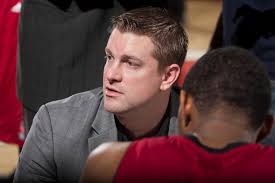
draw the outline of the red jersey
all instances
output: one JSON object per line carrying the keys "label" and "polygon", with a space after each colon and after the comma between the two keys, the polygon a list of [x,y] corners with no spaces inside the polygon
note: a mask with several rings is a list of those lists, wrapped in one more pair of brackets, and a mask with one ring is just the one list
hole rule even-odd
{"label": "red jersey", "polygon": [[20,0],[0,0],[0,140],[9,143],[13,143],[17,144],[21,147],[23,145],[23,141],[19,137],[20,133],[20,129],[22,118],[22,108],[20,103],[16,95],[16,63],[17,55],[18,33],[18,21],[20,9]]}
{"label": "red jersey", "polygon": [[116,174],[114,180],[119,183],[128,182],[174,182],[186,182],[190,183],[205,182],[265,182],[275,183],[275,149],[259,144],[232,144],[223,149],[216,149],[208,148],[199,143],[194,137],[190,137],[174,136],[172,137],[163,137],[151,139],[146,139],[133,142],[129,147],[119,166]]}

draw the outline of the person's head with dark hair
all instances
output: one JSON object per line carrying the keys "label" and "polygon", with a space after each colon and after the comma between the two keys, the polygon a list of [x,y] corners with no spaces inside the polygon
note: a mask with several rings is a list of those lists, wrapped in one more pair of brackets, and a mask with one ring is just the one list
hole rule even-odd
{"label": "person's head with dark hair", "polygon": [[[150,128],[157,125],[167,108],[172,87],[178,78],[181,66],[184,61],[186,54],[188,41],[187,36],[182,26],[169,15],[165,9],[150,7],[145,7],[126,12],[112,19],[112,31],[105,49],[106,55],[106,63],[104,69],[103,79],[104,109],[115,114],[117,118],[123,125],[128,127],[128,121],[133,125],[137,125],[145,129]],[[133,122],[135,118],[138,122]]]}
{"label": "person's head with dark hair", "polygon": [[211,51],[202,56],[192,68],[187,75],[184,82],[181,97],[181,104],[179,116],[181,123],[181,128],[184,133],[194,133],[200,137],[203,141],[211,141],[211,144],[216,143],[216,145],[221,144],[225,145],[228,141],[241,141],[254,142],[261,139],[269,131],[272,124],[272,118],[269,113],[271,98],[271,89],[269,77],[262,63],[253,55],[249,51],[235,47],[226,47]]}

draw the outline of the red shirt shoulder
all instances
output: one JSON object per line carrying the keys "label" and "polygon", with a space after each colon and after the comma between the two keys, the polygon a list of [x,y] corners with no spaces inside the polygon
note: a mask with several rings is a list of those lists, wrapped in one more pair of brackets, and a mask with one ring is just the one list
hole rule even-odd
{"label": "red shirt shoulder", "polygon": [[273,148],[257,144],[246,144],[238,146],[223,152],[210,152],[188,138],[180,136],[175,136],[171,137],[162,137],[145,139],[133,142],[129,147],[124,156],[120,164],[115,177],[115,182],[181,182],[185,181],[190,182],[201,182],[207,180],[211,182],[222,182],[230,180],[235,182],[242,181],[254,180],[267,182],[273,180],[269,182],[275,182],[275,176],[274,172],[275,168],[275,149]]}

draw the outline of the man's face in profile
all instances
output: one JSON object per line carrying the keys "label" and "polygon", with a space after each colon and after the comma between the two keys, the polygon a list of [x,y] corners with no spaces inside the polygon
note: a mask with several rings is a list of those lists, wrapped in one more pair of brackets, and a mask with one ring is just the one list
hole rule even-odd
{"label": "man's face in profile", "polygon": [[149,37],[139,35],[129,32],[121,32],[117,29],[114,29],[110,37],[105,50],[106,54],[106,63],[104,68],[103,81],[104,102],[104,106],[107,111],[118,114],[122,114],[133,110],[137,110],[145,105],[150,105],[151,99],[160,92],[160,87],[162,80],[162,76],[158,68],[158,62],[152,55],[154,49],[154,45]]}

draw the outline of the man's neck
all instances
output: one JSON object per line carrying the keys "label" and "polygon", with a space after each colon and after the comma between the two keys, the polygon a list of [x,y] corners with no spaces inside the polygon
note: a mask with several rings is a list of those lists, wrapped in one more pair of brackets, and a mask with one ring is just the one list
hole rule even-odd
{"label": "man's neck", "polygon": [[120,123],[126,128],[127,132],[131,137],[133,139],[137,139],[144,136],[148,136],[156,131],[160,125],[163,117],[166,112],[169,103],[169,99],[170,93],[164,93],[164,94],[154,99],[155,100],[149,103],[149,104],[124,114],[116,114],[116,116]]}

